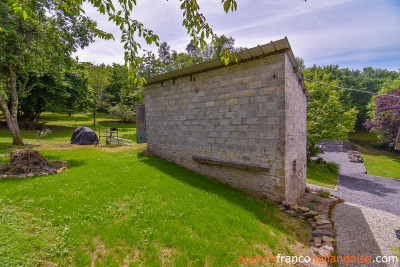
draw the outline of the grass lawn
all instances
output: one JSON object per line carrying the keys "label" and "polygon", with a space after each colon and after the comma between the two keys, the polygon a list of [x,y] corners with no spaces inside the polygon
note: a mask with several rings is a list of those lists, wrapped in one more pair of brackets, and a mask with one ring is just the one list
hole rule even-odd
{"label": "grass lawn", "polygon": [[[23,131],[24,140],[49,158],[69,161],[68,171],[56,175],[31,178],[0,180],[0,266],[51,266],[55,264],[63,266],[201,266],[228,266],[237,265],[239,256],[305,255],[309,232],[306,223],[277,210],[275,205],[258,201],[240,191],[156,157],[148,157],[139,151],[144,146],[110,148],[89,146],[84,148],[67,144],[75,126],[91,124],[90,116],[76,115],[71,118],[61,115],[45,114],[42,119],[48,123],[54,132],[39,143],[35,140],[34,131]],[[2,162],[7,161],[11,138],[3,125],[0,129],[0,153]],[[135,139],[135,125],[127,124],[122,132],[123,137]],[[101,124],[113,118],[101,117]]]}
{"label": "grass lawn", "polygon": [[365,167],[366,165],[367,173],[373,175],[400,179],[400,154],[398,153],[390,152],[382,150],[375,149],[370,145],[376,143],[378,139],[375,134],[365,131],[358,131],[349,135],[349,139],[353,142],[357,144],[359,149],[363,156]]}
{"label": "grass lawn", "polygon": [[332,173],[330,172],[320,164],[318,164],[313,161],[307,163],[307,183],[308,183],[328,188],[332,188],[333,190],[336,186],[338,181],[338,174]]}
{"label": "grass lawn", "polygon": [[363,151],[362,153],[364,161],[367,171],[367,173],[373,175],[386,177],[400,179],[400,155],[393,155],[384,152],[380,153]]}

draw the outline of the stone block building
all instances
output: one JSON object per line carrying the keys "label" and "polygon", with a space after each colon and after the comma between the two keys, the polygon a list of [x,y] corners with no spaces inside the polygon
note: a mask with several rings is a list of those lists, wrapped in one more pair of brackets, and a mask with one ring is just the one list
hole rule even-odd
{"label": "stone block building", "polygon": [[308,94],[287,38],[236,53],[238,62],[224,65],[221,60],[216,59],[186,68],[150,78],[145,89],[145,119],[148,150],[156,155],[245,191],[257,197],[277,201],[283,200],[293,203],[298,201],[305,189],[306,183],[306,106]]}

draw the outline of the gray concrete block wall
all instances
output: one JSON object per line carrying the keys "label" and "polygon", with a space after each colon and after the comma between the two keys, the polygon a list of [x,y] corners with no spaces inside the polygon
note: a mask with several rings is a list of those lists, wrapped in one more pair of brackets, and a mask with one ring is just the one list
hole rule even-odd
{"label": "gray concrete block wall", "polygon": [[285,78],[286,89],[285,94],[285,103],[286,123],[285,132],[285,166],[286,180],[285,184],[286,190],[286,201],[290,203],[296,203],[304,192],[306,185],[306,166],[307,162],[306,147],[306,139],[307,117],[306,111],[307,101],[306,96],[300,83],[295,73],[292,65],[287,55],[286,56],[286,61],[285,69],[286,73]]}
{"label": "gray concrete block wall", "polygon": [[[285,153],[286,153],[286,127],[296,127],[285,123],[286,110],[287,106],[286,87],[287,80],[286,75],[287,59],[285,54],[278,54],[209,71],[194,75],[192,80],[187,76],[167,81],[146,86],[145,92],[146,102],[146,116],[148,149],[155,154],[193,170],[248,192],[260,198],[266,198],[272,200],[286,200],[287,190],[286,183],[288,183]],[[192,159],[196,155],[219,160],[247,164],[255,164],[270,168],[269,172],[254,172],[246,171],[235,168],[199,163]]]}

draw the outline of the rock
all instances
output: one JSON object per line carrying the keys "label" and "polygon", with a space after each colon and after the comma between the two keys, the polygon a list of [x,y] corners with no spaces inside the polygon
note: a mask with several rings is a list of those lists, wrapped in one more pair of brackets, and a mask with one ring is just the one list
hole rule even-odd
{"label": "rock", "polygon": [[307,222],[313,222],[316,221],[312,218],[309,218],[308,217]]}
{"label": "rock", "polygon": [[311,224],[310,222],[311,227],[314,229],[316,229],[317,225],[316,222],[312,222]]}
{"label": "rock", "polygon": [[332,229],[332,225],[330,224],[327,224],[323,225],[317,225],[316,229],[325,230],[330,230]]}
{"label": "rock", "polygon": [[325,250],[328,250],[330,253],[334,251],[334,248],[331,242],[325,242],[323,243],[321,248]]}
{"label": "rock", "polygon": [[317,221],[317,225],[320,225],[331,224],[331,221],[330,220],[318,219]]}
{"label": "rock", "polygon": [[287,213],[293,216],[297,216],[298,214],[298,213],[290,209],[289,209],[285,211],[287,212],[285,213]]}
{"label": "rock", "polygon": [[25,176],[30,177],[34,177],[36,175],[33,173],[29,173]]}
{"label": "rock", "polygon": [[315,211],[310,210],[310,211],[307,212],[302,215],[308,217],[313,217],[319,215],[319,213]]}
{"label": "rock", "polygon": [[287,208],[290,206],[287,202],[284,201],[283,200],[281,205]]}
{"label": "rock", "polygon": [[316,247],[320,247],[322,243],[322,238],[320,237],[315,237],[314,239],[314,243]]}
{"label": "rock", "polygon": [[306,187],[305,192],[307,193],[311,193],[312,191],[312,189],[308,187]]}
{"label": "rock", "polygon": [[310,208],[305,207],[301,207],[301,205],[298,209],[302,212],[304,213],[310,211]]}
{"label": "rock", "polygon": [[308,217],[306,217],[302,215],[298,215],[298,219],[299,218],[303,220],[304,220]]}
{"label": "rock", "polygon": [[324,249],[321,247],[318,251],[317,253],[319,256],[326,257],[328,258],[330,255],[332,253],[328,250]]}
{"label": "rock", "polygon": [[290,205],[290,208],[292,211],[299,212],[299,206],[297,205]]}
{"label": "rock", "polygon": [[315,220],[319,220],[320,219],[325,220],[329,220],[327,216],[325,215],[318,215],[314,217]]}
{"label": "rock", "polygon": [[286,207],[285,207],[281,205],[280,207],[279,205],[279,210],[282,211],[286,211]]}
{"label": "rock", "polygon": [[335,242],[337,241],[333,238],[327,236],[323,236],[322,239],[323,242],[329,242],[333,244],[337,243]]}
{"label": "rock", "polygon": [[363,159],[361,153],[358,151],[349,151],[348,152],[347,151],[348,157],[351,163],[352,162],[363,163]]}
{"label": "rock", "polygon": [[332,232],[324,230],[313,230],[315,231],[311,231],[313,232],[311,233],[313,237],[320,237],[325,236],[334,238],[334,234]]}

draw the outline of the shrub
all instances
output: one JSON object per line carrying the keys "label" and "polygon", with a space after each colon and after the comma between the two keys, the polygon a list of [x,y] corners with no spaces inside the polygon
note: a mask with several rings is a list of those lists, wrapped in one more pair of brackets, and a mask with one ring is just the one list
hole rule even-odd
{"label": "shrub", "polygon": [[313,203],[309,203],[305,206],[307,207],[311,210],[314,210],[315,212],[315,205]]}
{"label": "shrub", "polygon": [[321,199],[318,197],[314,196],[311,200],[311,202],[316,203],[321,203]]}
{"label": "shrub", "polygon": [[331,195],[329,191],[323,190],[322,189],[318,191],[319,196],[322,197],[329,197]]}
{"label": "shrub", "polygon": [[330,172],[336,174],[340,173],[339,172],[339,167],[340,169],[339,165],[333,162],[329,162],[325,164],[326,169]]}
{"label": "shrub", "polygon": [[318,164],[324,164],[324,161],[322,157],[319,157],[314,161]]}

